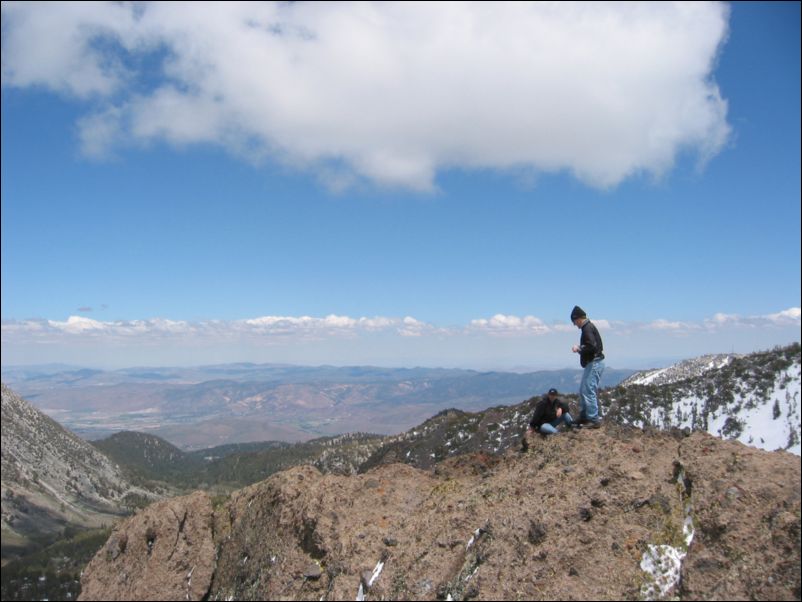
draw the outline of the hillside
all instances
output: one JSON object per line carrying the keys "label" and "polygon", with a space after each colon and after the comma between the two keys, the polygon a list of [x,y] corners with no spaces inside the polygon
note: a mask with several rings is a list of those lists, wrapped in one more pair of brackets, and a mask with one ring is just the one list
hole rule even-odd
{"label": "hillside", "polygon": [[608,424],[600,430],[534,440],[529,452],[498,455],[473,453],[447,459],[428,471],[397,463],[383,465],[357,476],[324,475],[311,466],[293,468],[235,493],[217,508],[204,492],[160,502],[120,524],[83,573],[81,600],[173,599],[208,600],[318,599],[634,599],[673,595],[689,599],[800,599],[800,458],[784,452],[767,452],[698,432],[687,437]]}
{"label": "hillside", "polygon": [[784,449],[800,455],[800,386],[802,367],[802,356],[799,343],[782,348],[740,356],[728,356],[694,362],[697,367],[706,366],[704,370],[685,370],[692,362],[679,363],[680,369],[662,371],[675,376],[660,384],[624,384],[602,392],[603,401],[610,408],[608,416],[612,420],[640,427],[683,428],[705,431],[769,450]]}
{"label": "hillside", "polygon": [[3,556],[20,551],[34,538],[57,534],[69,525],[98,526],[111,523],[134,508],[157,497],[154,493],[133,485],[124,475],[119,467],[92,446],[57,424],[2,384],[2,516]]}
{"label": "hillside", "polygon": [[385,438],[378,435],[355,433],[316,439],[302,443],[268,442],[245,444],[233,444],[191,452],[184,452],[159,437],[143,433],[123,432],[91,443],[121,466],[135,482],[152,484],[156,482],[185,490],[195,488],[212,489],[226,491],[258,482],[279,471],[301,464],[312,464],[324,471],[339,474],[353,474],[384,443]]}
{"label": "hillside", "polygon": [[641,385],[659,385],[668,384],[700,376],[709,370],[721,368],[727,365],[732,361],[741,356],[733,354],[709,354],[685,360],[666,368],[642,371],[636,373],[620,382],[620,386]]}
{"label": "hillside", "polygon": [[520,448],[522,435],[526,429],[535,405],[540,398],[536,397],[512,406],[500,406],[474,413],[453,409],[443,411],[416,427],[396,436],[387,437],[384,442],[359,469],[364,471],[379,465],[400,462],[420,468],[427,469],[448,458],[470,453],[501,454],[508,450]]}
{"label": "hillside", "polygon": [[149,434],[126,431],[122,431],[99,441],[91,442],[93,446],[102,451],[105,455],[134,473],[144,477],[158,480],[174,478],[195,467],[202,465],[202,460],[188,455],[164,439]]}

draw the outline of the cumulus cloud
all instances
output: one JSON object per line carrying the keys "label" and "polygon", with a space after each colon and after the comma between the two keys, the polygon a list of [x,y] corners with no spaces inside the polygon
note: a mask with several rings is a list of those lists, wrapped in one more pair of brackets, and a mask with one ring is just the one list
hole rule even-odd
{"label": "cumulus cloud", "polygon": [[52,321],[48,321],[48,325],[52,328],[66,333],[75,334],[103,331],[107,330],[108,324],[84,317],[78,316],[70,316],[66,322]]}
{"label": "cumulus cloud", "polygon": [[21,87],[40,86],[87,101],[87,113],[78,125],[85,154],[104,157],[117,148],[163,139],[178,146],[210,142],[255,162],[268,159],[315,171],[330,186],[340,189],[360,180],[424,191],[434,190],[437,171],[450,168],[569,172],[591,186],[610,188],[635,173],[666,174],[680,150],[694,149],[703,162],[716,154],[728,140],[727,105],[712,76],[717,53],[726,38],[729,13],[725,3],[350,3],[155,3],[3,3],[2,85]]}
{"label": "cumulus cloud", "polygon": [[231,329],[242,334],[250,334],[280,336],[307,335],[313,336],[332,335],[350,335],[359,332],[370,332],[403,328],[403,322],[398,319],[382,317],[369,318],[365,317],[356,318],[331,314],[321,318],[306,316],[297,317],[289,316],[266,316],[227,323]]}
{"label": "cumulus cloud", "polygon": [[802,308],[794,307],[780,312],[764,316],[765,319],[778,325],[800,325],[802,322]]}
{"label": "cumulus cloud", "polygon": [[382,332],[396,333],[402,336],[417,336],[435,331],[432,325],[414,318],[366,317],[357,318],[331,314],[323,317],[301,316],[265,316],[241,320],[213,320],[198,322],[177,321],[160,318],[141,320],[100,321],[81,316],[70,316],[66,321],[46,320],[3,321],[2,328],[4,338],[25,337],[42,340],[69,336],[117,339],[162,339],[166,338],[245,339],[349,337],[367,333]]}
{"label": "cumulus cloud", "polygon": [[[577,330],[574,325],[565,323],[547,324],[541,319],[530,315],[521,317],[512,315],[497,314],[488,319],[475,319],[465,328],[465,332],[474,334],[478,333],[504,337],[509,336],[536,336],[557,333],[569,333]],[[621,323],[614,323],[605,319],[592,319],[593,323],[602,330],[609,331],[619,328]]]}
{"label": "cumulus cloud", "polygon": [[28,331],[42,335],[51,335],[59,333],[71,335],[91,335],[115,337],[126,337],[146,335],[180,335],[189,334],[197,331],[197,327],[185,321],[175,321],[159,318],[147,320],[117,321],[100,321],[81,316],[71,316],[65,321],[47,320],[37,321],[11,322],[2,324],[4,334],[7,326],[13,331]]}
{"label": "cumulus cloud", "polygon": [[523,335],[532,335],[545,334],[552,331],[542,320],[533,316],[520,317],[511,315],[497,314],[489,319],[475,319],[471,321],[467,331],[471,332],[484,333],[498,336]]}
{"label": "cumulus cloud", "polygon": [[[188,340],[268,341],[317,340],[360,337],[377,333],[391,336],[412,337],[438,336],[450,338],[486,336],[506,338],[540,337],[544,335],[562,335],[577,331],[573,325],[547,324],[538,317],[496,314],[489,318],[474,319],[464,326],[446,327],[419,320],[410,316],[400,318],[379,316],[357,318],[334,314],[321,317],[303,316],[268,316],[239,320],[214,320],[193,322],[164,319],[102,321],[80,316],[70,316],[66,321],[50,320],[7,320],[2,323],[3,344],[38,341],[42,342],[85,339],[134,340]],[[776,313],[752,316],[718,313],[699,322],[687,322],[658,319],[648,323],[622,322],[599,319],[593,320],[604,335],[633,336],[640,332],[659,331],[680,336],[697,333],[739,330],[798,328],[802,323],[800,308],[794,307]]]}
{"label": "cumulus cloud", "polygon": [[794,307],[772,314],[746,316],[742,315],[719,312],[698,322],[674,321],[663,319],[658,319],[646,324],[632,326],[644,330],[656,330],[679,334],[688,334],[696,332],[713,331],[718,331],[729,328],[746,329],[797,326],[802,324],[800,308]]}
{"label": "cumulus cloud", "polygon": [[717,313],[712,317],[705,320],[704,325],[706,328],[712,330],[729,327],[750,328],[761,328],[769,326],[799,326],[802,322],[801,316],[802,312],[801,308],[794,307],[776,313],[752,316],[743,316],[736,314]]}
{"label": "cumulus cloud", "polygon": [[[593,323],[604,333],[615,333],[621,335],[631,335],[640,331],[660,331],[681,336],[696,332],[711,331],[719,331],[726,328],[749,329],[800,326],[802,321],[800,308],[790,308],[773,314],[746,316],[735,314],[716,313],[712,316],[697,322],[679,321],[660,318],[647,323],[615,321],[604,319],[592,319]],[[466,333],[506,337],[513,336],[536,336],[557,333],[567,333],[577,331],[575,326],[563,323],[549,324],[534,316],[520,316],[497,314],[490,318],[473,319],[462,331]]]}
{"label": "cumulus cloud", "polygon": [[109,96],[124,85],[124,68],[114,55],[107,55],[93,43],[105,38],[120,38],[129,37],[124,33],[132,31],[134,16],[131,8],[117,3],[75,3],[57,2],[45,4],[9,2],[2,5],[3,30],[2,53],[2,71],[3,83],[21,87],[34,86],[45,86],[53,90],[82,98]]}
{"label": "cumulus cloud", "polygon": [[445,328],[437,328],[430,324],[418,320],[407,315],[401,322],[398,328],[398,332],[401,336],[410,337],[419,337],[435,333],[435,332],[443,334],[450,332]]}
{"label": "cumulus cloud", "polygon": [[[527,365],[558,367],[575,362],[569,347],[578,341],[579,333],[574,326],[560,322],[548,324],[538,317],[498,314],[447,326],[410,317],[358,317],[336,314],[313,316],[264,315],[246,319],[190,321],[156,318],[137,320],[103,320],[71,315],[68,319],[2,320],[3,362],[30,364],[50,362],[126,365],[159,365],[218,363],[222,361],[263,361],[306,364],[335,362],[349,364],[471,366],[483,369]],[[732,349],[744,352],[800,340],[800,308],[794,307],[761,315],[720,314],[696,321],[680,321],[663,318],[652,322],[626,322],[595,319],[615,366],[645,366],[656,355],[689,357]]]}
{"label": "cumulus cloud", "polygon": [[657,319],[646,326],[647,329],[670,331],[679,331],[692,329],[693,325],[685,322],[677,321],[671,321],[663,319]]}

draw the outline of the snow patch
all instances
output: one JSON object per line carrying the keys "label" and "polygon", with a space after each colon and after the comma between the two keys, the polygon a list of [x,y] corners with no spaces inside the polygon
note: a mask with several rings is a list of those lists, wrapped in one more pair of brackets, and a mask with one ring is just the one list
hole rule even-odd
{"label": "snow patch", "polygon": [[695,532],[692,517],[692,508],[690,497],[686,497],[687,491],[685,487],[685,471],[681,469],[676,479],[682,490],[682,496],[685,501],[684,510],[683,532],[684,546],[678,547],[664,544],[658,545],[650,544],[642,557],[640,568],[651,577],[651,581],[641,587],[641,596],[646,600],[664,599],[672,593],[679,584],[682,564],[693,539]]}
{"label": "snow patch", "polygon": [[[368,582],[368,588],[372,586],[374,582],[378,579],[383,569],[384,565],[384,561],[379,561],[374,569],[372,574]],[[357,602],[363,602],[365,599],[365,593],[363,583],[360,583],[356,599]]]}
{"label": "snow patch", "polygon": [[466,551],[469,550],[481,533],[482,529],[481,528],[477,528],[472,536],[468,542],[466,547]]}

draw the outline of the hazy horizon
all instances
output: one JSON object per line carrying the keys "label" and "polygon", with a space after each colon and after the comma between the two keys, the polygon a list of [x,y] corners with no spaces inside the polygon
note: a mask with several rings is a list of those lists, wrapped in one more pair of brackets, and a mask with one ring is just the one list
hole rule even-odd
{"label": "hazy horizon", "polygon": [[[39,363],[8,363],[0,360],[0,366],[3,370],[22,369],[65,370],[77,370],[86,369],[108,371],[119,371],[145,369],[196,369],[221,366],[242,365],[317,368],[329,367],[338,368],[367,368],[409,370],[415,369],[493,371],[519,373],[545,371],[552,371],[582,368],[574,361],[569,364],[547,363],[535,365],[496,365],[489,362],[482,364],[402,364],[351,362],[338,363],[334,362],[314,363],[283,362],[275,361],[256,362],[247,360],[212,363],[133,364],[127,365],[92,363],[47,362]],[[640,358],[625,365],[606,362],[609,368],[624,370],[643,370],[663,368],[697,356],[675,356],[667,357]],[[744,355],[756,352],[767,351],[775,347],[781,347],[800,342],[792,340],[785,344],[774,345],[749,351],[737,351],[731,350],[701,355],[734,354]]]}

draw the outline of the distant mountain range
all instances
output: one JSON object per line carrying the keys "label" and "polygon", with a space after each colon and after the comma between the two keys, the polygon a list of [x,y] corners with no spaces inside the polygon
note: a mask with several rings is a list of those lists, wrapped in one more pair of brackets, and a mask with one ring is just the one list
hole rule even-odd
{"label": "distant mountain range", "polygon": [[[528,373],[486,372],[453,369],[301,366],[233,364],[192,368],[150,368],[109,371],[64,368],[64,366],[3,368],[3,381],[44,412],[83,437],[96,439],[121,431],[139,431],[158,435],[184,450],[205,448],[231,443],[271,440],[298,441],[356,431],[390,434],[405,430],[446,408],[457,407],[466,411],[483,409],[491,405],[516,403],[554,387],[562,391],[577,391],[582,371],[569,369]],[[612,386],[631,375],[633,371],[607,368],[602,385]]]}
{"label": "distant mountain range", "polygon": [[[223,447],[186,453],[155,436],[138,433],[121,433],[93,443],[120,464],[127,467],[142,478],[173,481],[183,487],[242,486],[261,480],[273,473],[301,463],[312,463],[328,473],[348,474],[364,471],[381,464],[401,462],[426,470],[446,459],[469,453],[499,454],[518,447],[540,395],[515,404],[494,406],[475,412],[452,408],[443,410],[407,431],[387,436],[361,434],[324,438],[294,444],[275,442]],[[660,385],[623,384],[603,390],[601,398],[608,422],[632,426],[665,429],[686,427],[769,450],[783,449],[799,455],[800,411],[800,347],[793,346],[742,356],[708,357],[685,361],[663,372],[665,379],[672,373],[676,380]],[[577,396],[567,394],[566,399],[577,414]],[[646,370],[640,377],[654,373]],[[638,382],[636,374],[629,382]],[[696,409],[690,410],[690,399]]]}
{"label": "distant mountain range", "polygon": [[[381,467],[401,463],[416,469],[450,472],[455,467],[490,475],[499,458],[521,449],[521,439],[540,394],[511,405],[497,404],[475,411],[451,408],[443,409],[408,430],[388,436],[355,433],[294,443],[272,441],[229,445],[187,452],[150,433],[121,432],[89,445],[41,413],[3,385],[2,463],[3,558],[23,549],[30,538],[56,533],[65,526],[108,523],[155,498],[199,488],[219,496],[297,465],[312,465],[322,472],[342,475],[373,474]],[[601,399],[605,419],[602,431],[616,444],[638,455],[647,443],[640,434],[667,431],[680,442],[684,436],[680,429],[705,431],[769,450],[781,449],[800,455],[800,344],[765,352],[724,358],[700,358],[661,372],[663,384],[654,384],[653,371],[634,376],[628,383],[602,390]],[[258,385],[245,381],[242,388],[226,383],[201,383],[201,390],[232,393],[228,401],[243,402],[239,395]],[[497,374],[479,374],[475,381],[488,388],[495,378],[500,389],[512,382]],[[611,456],[609,470],[619,475],[621,459]],[[194,389],[178,389],[177,397],[196,399]],[[441,388],[442,382],[430,386],[440,391],[460,390],[455,384]],[[576,413],[576,394],[563,395]],[[543,465],[552,457],[548,447],[542,447]],[[704,455],[711,444],[699,443],[697,452]],[[377,480],[368,479],[363,486],[370,489]],[[353,386],[378,386],[375,380]],[[399,387],[401,383],[388,378],[390,386]],[[448,487],[448,479],[435,487]],[[443,375],[438,381],[455,378]],[[339,386],[349,392],[349,384]]]}

